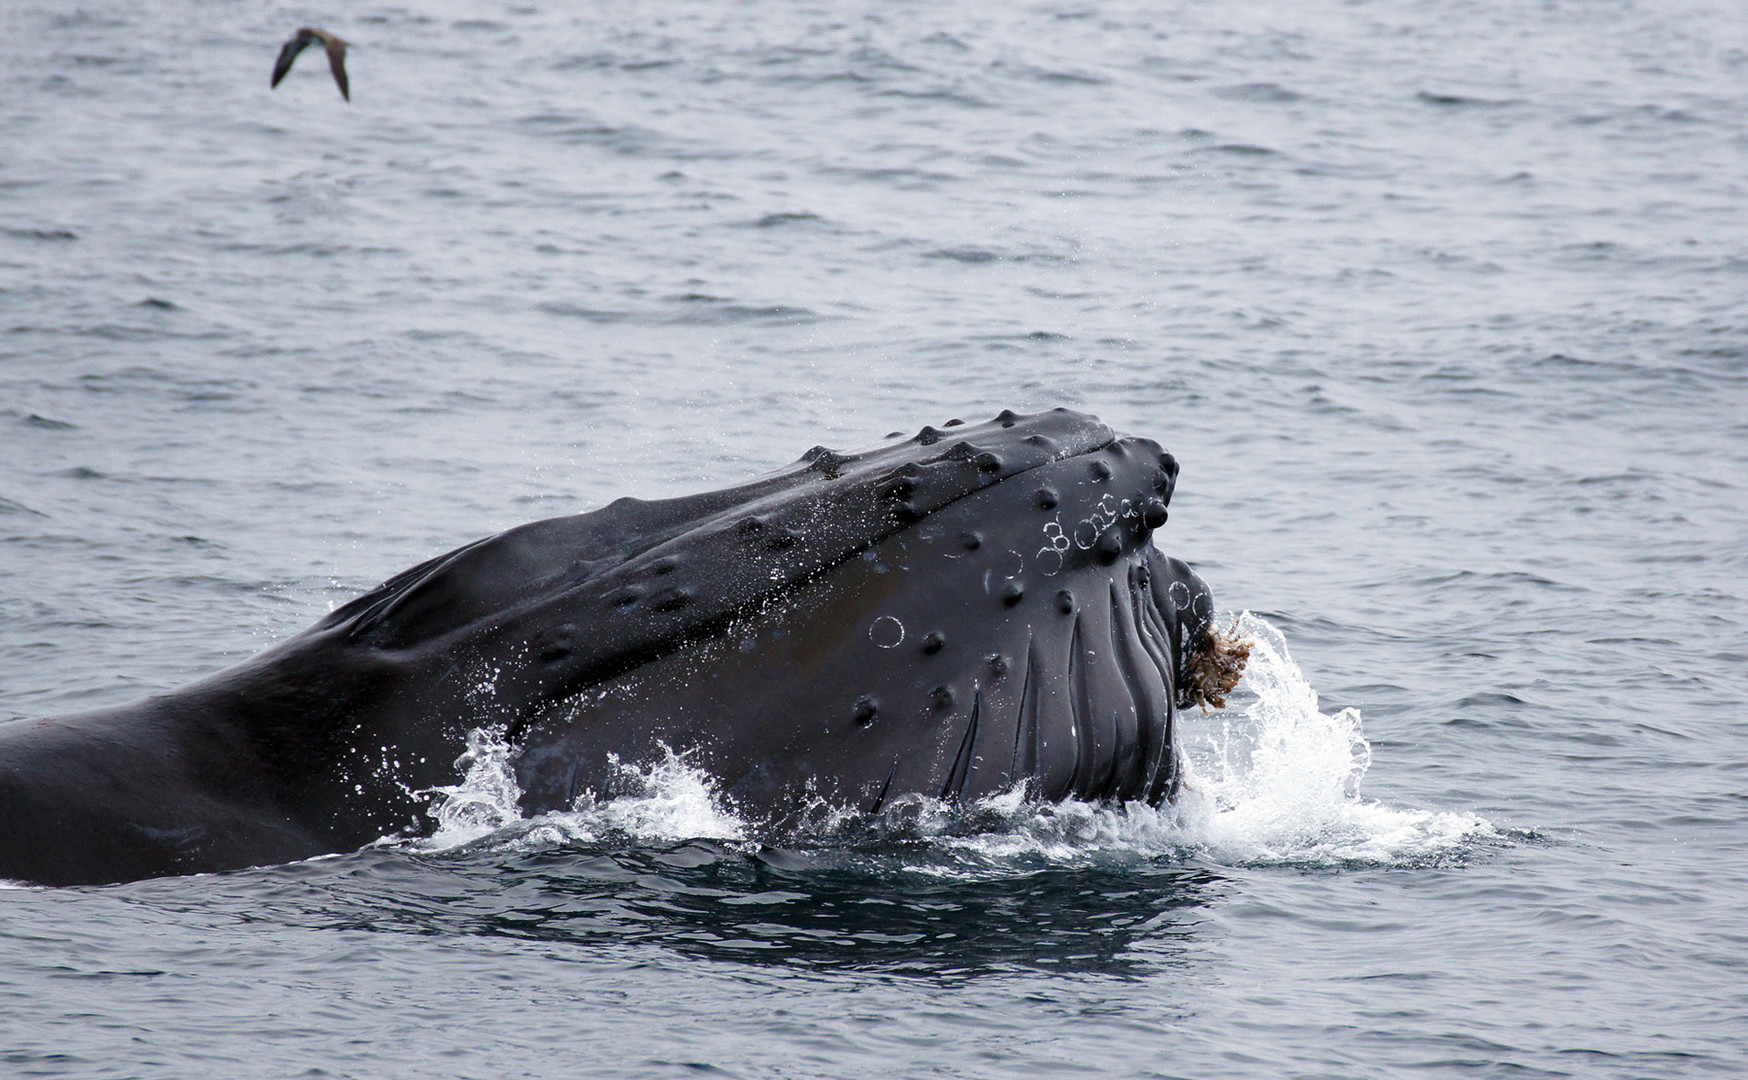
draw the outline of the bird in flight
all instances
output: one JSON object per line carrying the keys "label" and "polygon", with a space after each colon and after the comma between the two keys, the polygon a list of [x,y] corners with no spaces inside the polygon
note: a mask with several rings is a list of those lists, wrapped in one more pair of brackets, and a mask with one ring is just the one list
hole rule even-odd
{"label": "bird in flight", "polygon": [[320,29],[306,27],[298,30],[294,36],[284,43],[274,66],[270,87],[275,88],[290,70],[297,56],[307,47],[318,42],[324,46],[333,76],[343,97],[349,102],[349,81],[344,66],[345,55],[348,43],[328,32]]}

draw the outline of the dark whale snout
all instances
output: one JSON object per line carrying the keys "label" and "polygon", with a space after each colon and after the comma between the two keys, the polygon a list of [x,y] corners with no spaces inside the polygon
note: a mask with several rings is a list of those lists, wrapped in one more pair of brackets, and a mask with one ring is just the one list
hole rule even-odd
{"label": "dark whale snout", "polygon": [[1151,440],[1119,435],[1089,415],[1060,411],[932,428],[859,454],[815,448],[790,467],[736,488],[665,501],[619,500],[595,512],[523,525],[411,568],[262,655],[183,690],[118,709],[0,726],[0,876],[48,882],[102,881],[297,859],[421,830],[428,824],[417,791],[451,783],[470,728],[494,727],[512,742],[525,811],[568,809],[583,792],[610,793],[616,761],[647,760],[667,747],[712,773],[742,812],[780,825],[820,802],[874,811],[901,794],[970,799],[1024,784],[1040,798],[1169,799],[1179,782],[1174,713],[1184,699],[1186,656],[1206,634],[1212,608],[1205,584],[1151,542],[1166,521],[1179,467]]}

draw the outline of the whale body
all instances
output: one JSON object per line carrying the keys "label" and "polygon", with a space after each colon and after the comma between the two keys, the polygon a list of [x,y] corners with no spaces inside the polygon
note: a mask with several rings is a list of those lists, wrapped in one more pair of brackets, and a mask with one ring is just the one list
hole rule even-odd
{"label": "whale body", "polygon": [[1118,435],[1092,416],[1059,410],[935,428],[856,454],[814,448],[792,466],[735,488],[663,501],[619,500],[590,513],[524,524],[413,567],[261,654],[192,685],[118,708],[0,724],[0,878],[51,884],[99,883],[291,861],[430,830],[429,789],[456,782],[469,731],[488,728],[510,742],[525,813],[569,809],[583,796],[611,795],[622,764],[672,751],[711,774],[735,811],[781,830],[821,804],[875,813],[904,795],[966,800],[1025,785],[1034,798],[1169,801],[1180,780],[1175,714],[1195,696],[1191,666],[1213,646],[1211,594],[1197,575],[1156,547],[1179,465],[1152,440]]}

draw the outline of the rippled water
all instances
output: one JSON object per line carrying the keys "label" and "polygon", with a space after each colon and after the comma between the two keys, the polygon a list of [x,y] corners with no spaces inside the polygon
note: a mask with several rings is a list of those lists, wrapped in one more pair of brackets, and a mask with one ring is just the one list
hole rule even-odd
{"label": "rippled water", "polygon": [[[230,664],[419,559],[520,521],[745,479],[821,442],[851,448],[943,418],[1069,404],[1164,443],[1185,465],[1162,546],[1199,566],[1221,603],[1279,631],[1244,700],[1191,732],[1197,784],[1176,810],[921,806],[875,830],[767,849],[681,764],[650,774],[646,792],[545,823],[494,819],[488,790],[471,834],[276,868],[97,889],[0,892],[0,1063],[9,1074],[59,1076],[1025,1076],[1696,1076],[1748,1070],[1748,301],[1748,16],[1707,1],[1018,5],[504,4],[321,9],[23,1],[0,10],[0,718],[120,703]],[[310,53],[275,92],[265,84],[279,41],[307,21],[352,40],[350,107]]]}

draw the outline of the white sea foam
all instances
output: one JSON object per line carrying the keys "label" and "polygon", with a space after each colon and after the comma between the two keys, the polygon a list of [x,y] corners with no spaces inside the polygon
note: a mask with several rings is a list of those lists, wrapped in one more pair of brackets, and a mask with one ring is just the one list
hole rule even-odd
{"label": "white sea foam", "polygon": [[[1236,632],[1253,643],[1249,662],[1231,707],[1206,717],[1193,712],[1179,718],[1186,768],[1182,792],[1174,805],[1158,808],[1135,804],[1036,803],[1018,788],[962,806],[913,795],[896,801],[873,823],[850,811],[819,805],[798,840],[811,845],[884,839],[922,841],[963,870],[966,859],[985,865],[1039,860],[1064,865],[1191,854],[1229,865],[1284,864],[1309,865],[1396,864],[1444,857],[1469,841],[1496,835],[1490,823],[1471,815],[1387,806],[1360,794],[1372,756],[1354,708],[1327,715],[1277,629],[1248,611],[1236,619]],[[715,778],[670,750],[656,763],[614,763],[623,793],[607,798],[585,793],[570,810],[523,819],[510,748],[498,732],[471,732],[460,783],[433,791],[434,834],[417,845],[434,852],[479,843],[519,848],[624,840],[663,843],[691,839],[750,842],[759,831],[724,804]]]}
{"label": "white sea foam", "polygon": [[432,850],[443,850],[468,844],[520,823],[522,817],[518,802],[521,793],[511,765],[512,748],[504,739],[500,730],[475,729],[468,734],[466,752],[456,763],[463,772],[461,783],[433,789],[429,813],[437,822],[437,827],[431,836],[420,842],[422,847]]}
{"label": "white sea foam", "polygon": [[664,747],[664,759],[648,765],[614,762],[622,784],[630,792],[605,800],[585,793],[570,812],[548,815],[544,820],[569,840],[586,842],[612,836],[655,841],[673,841],[690,839],[739,840],[746,838],[748,825],[724,806],[715,776],[687,763],[683,757]]}
{"label": "white sea foam", "polygon": [[1389,863],[1435,858],[1468,841],[1496,834],[1490,823],[1473,815],[1392,807],[1361,797],[1361,784],[1371,763],[1371,747],[1363,735],[1359,711],[1349,708],[1331,715],[1319,710],[1318,696],[1290,654],[1283,635],[1265,620],[1246,611],[1237,620],[1237,633],[1251,642],[1250,658],[1237,696],[1243,704],[1208,717],[1185,715],[1180,733],[1187,765],[1184,789],[1174,809],[1182,842],[1226,863]]}
{"label": "white sea foam", "polygon": [[418,842],[419,850],[442,851],[483,842],[519,848],[592,843],[613,837],[653,842],[693,839],[741,840],[747,824],[724,808],[714,777],[667,749],[662,760],[646,765],[613,762],[625,793],[605,800],[586,792],[570,810],[524,819],[519,806],[520,792],[512,765],[513,750],[498,732],[477,729],[469,734],[467,752],[458,763],[465,773],[459,784],[435,789],[429,813],[439,823],[431,836]]}

